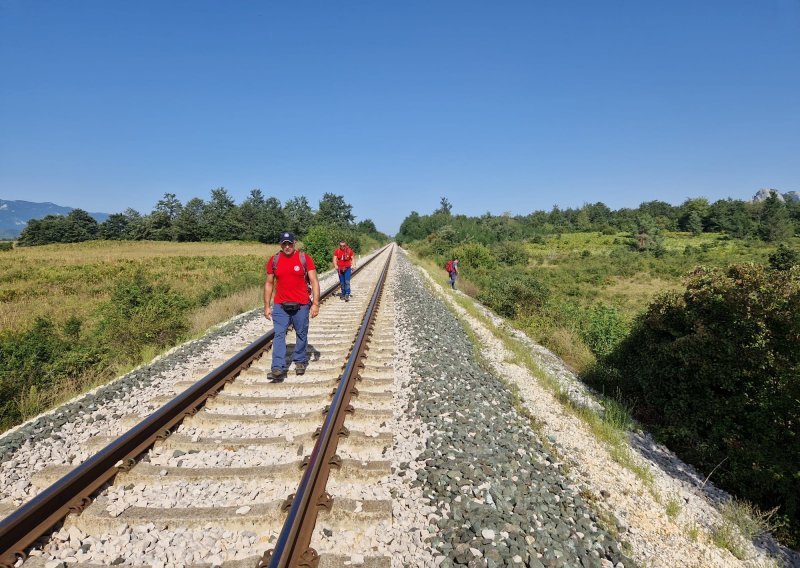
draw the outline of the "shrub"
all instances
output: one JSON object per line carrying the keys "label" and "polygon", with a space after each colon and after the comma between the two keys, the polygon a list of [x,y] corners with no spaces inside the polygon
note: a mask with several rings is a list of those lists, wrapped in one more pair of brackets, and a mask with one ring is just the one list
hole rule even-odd
{"label": "shrub", "polygon": [[780,271],[790,270],[791,268],[800,264],[800,253],[781,243],[775,251],[775,252],[769,255],[768,260],[770,266],[775,270],[782,270]]}
{"label": "shrub", "polygon": [[13,242],[9,241],[0,241],[0,251],[9,251],[13,250]]}
{"label": "shrub", "polygon": [[722,463],[715,473],[717,483],[766,509],[775,507],[795,525],[789,531],[790,544],[800,542],[800,478],[797,474],[800,454],[800,352],[797,348],[800,329],[800,268],[777,272],[760,265],[747,264],[721,269],[697,269],[688,280],[685,293],[660,296],[634,324],[632,332],[587,379],[609,393],[619,388],[626,398],[639,401],[636,415],[684,458],[709,472]]}
{"label": "shrub", "polygon": [[[100,358],[85,346],[76,344],[73,337],[60,333],[56,325],[48,318],[37,318],[30,328],[21,332],[6,332],[0,335],[0,427],[8,426],[42,410],[48,399],[48,391],[58,387],[59,382],[79,376],[91,368],[100,364]],[[79,326],[79,320],[70,320],[65,325],[65,332],[74,334]]]}
{"label": "shrub", "polygon": [[332,259],[334,251],[341,241],[345,241],[355,254],[359,254],[362,249],[362,242],[354,228],[334,225],[318,225],[310,228],[303,241],[303,250],[311,255],[319,273],[332,268],[333,264]]}
{"label": "shrub", "polygon": [[499,263],[506,266],[526,266],[529,259],[529,254],[527,249],[524,244],[514,241],[509,241],[501,244],[497,247],[496,258]]}
{"label": "shrub", "polygon": [[624,338],[627,330],[618,309],[601,304],[590,310],[587,324],[581,335],[588,347],[598,356],[604,356],[610,353],[615,346]]}
{"label": "shrub", "polygon": [[451,256],[459,259],[459,265],[461,269],[477,269],[490,268],[496,265],[496,260],[489,248],[482,244],[476,243],[466,243],[452,249]]}
{"label": "shrub", "polygon": [[141,272],[137,272],[131,277],[120,282],[114,291],[111,300],[100,307],[100,323],[96,332],[98,340],[111,352],[132,361],[137,359],[142,349],[147,346],[162,348],[173,344],[184,335],[188,328],[187,312],[190,304],[188,300],[178,293],[173,291],[165,284],[150,284]]}
{"label": "shrub", "polygon": [[547,300],[549,293],[547,288],[535,277],[529,273],[511,269],[497,271],[491,275],[492,279],[481,291],[478,295],[478,300],[492,309],[499,314],[511,318],[528,315],[542,308]]}

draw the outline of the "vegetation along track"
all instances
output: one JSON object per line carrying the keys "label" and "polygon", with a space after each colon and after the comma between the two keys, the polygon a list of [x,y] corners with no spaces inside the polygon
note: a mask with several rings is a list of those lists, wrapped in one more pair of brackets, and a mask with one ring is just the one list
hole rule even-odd
{"label": "vegetation along track", "polygon": [[[178,396],[170,400],[154,400],[140,413],[158,408],[144,419],[138,415],[123,418],[132,428],[118,439],[94,437],[87,442],[100,451],[79,467],[51,466],[34,475],[34,483],[49,487],[0,523],[0,552],[5,565],[19,565],[29,545],[64,519],[59,530],[29,550],[25,566],[57,566],[62,561],[91,565],[103,564],[256,566],[339,565],[354,558],[366,565],[390,565],[370,546],[377,534],[387,531],[393,519],[389,492],[375,483],[390,472],[384,455],[394,442],[386,426],[392,416],[394,334],[390,310],[377,310],[391,255],[390,248],[352,280],[352,302],[327,301],[309,328],[310,363],[305,376],[292,375],[282,384],[269,384],[271,333],[260,337],[195,382],[177,384]],[[294,341],[291,332],[286,340],[290,351]],[[334,286],[323,297],[333,297]]]}

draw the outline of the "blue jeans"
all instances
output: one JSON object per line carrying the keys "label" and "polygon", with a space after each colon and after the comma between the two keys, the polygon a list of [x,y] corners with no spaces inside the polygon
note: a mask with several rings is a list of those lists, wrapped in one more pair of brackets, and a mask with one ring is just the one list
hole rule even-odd
{"label": "blue jeans", "polygon": [[452,288],[455,289],[455,284],[457,276],[457,273],[455,272],[451,272],[450,275],[450,283]]}
{"label": "blue jeans", "polygon": [[339,272],[339,279],[341,286],[341,294],[345,296],[350,296],[350,288],[351,268],[349,267],[342,271]]}
{"label": "blue jeans", "polygon": [[286,360],[286,333],[290,323],[294,326],[297,338],[292,360],[296,363],[308,363],[307,351],[310,304],[302,305],[295,314],[290,315],[284,311],[281,304],[274,304],[272,308],[272,318],[275,334],[272,347],[272,368],[278,368],[282,370],[287,370]]}

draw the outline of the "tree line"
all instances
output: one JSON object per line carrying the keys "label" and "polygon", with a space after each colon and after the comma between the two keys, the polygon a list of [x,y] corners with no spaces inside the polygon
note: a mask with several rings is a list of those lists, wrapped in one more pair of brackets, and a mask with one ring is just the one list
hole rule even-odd
{"label": "tree line", "polygon": [[210,200],[193,198],[184,204],[173,193],[166,193],[149,214],[142,214],[132,208],[112,215],[100,224],[84,210],[76,209],[65,215],[48,215],[41,220],[30,220],[18,239],[18,246],[31,246],[55,243],[72,243],[98,239],[111,240],[150,240],[186,242],[243,240],[277,244],[280,232],[291,231],[301,240],[310,232],[323,233],[327,239],[334,232],[353,237],[368,235],[380,240],[388,240],[387,236],[378,232],[374,223],[369,218],[356,223],[350,204],[340,195],[325,193],[314,211],[305,196],[294,197],[283,203],[275,197],[266,197],[260,189],[253,189],[245,200],[238,206],[224,187],[212,190]]}
{"label": "tree line", "polygon": [[489,213],[476,217],[452,214],[452,204],[443,197],[439,208],[429,215],[421,215],[414,210],[404,219],[396,239],[401,244],[425,239],[434,234],[442,234],[445,239],[454,242],[475,242],[487,244],[512,240],[530,240],[544,235],[572,232],[632,233],[635,237],[634,247],[643,250],[657,250],[660,242],[658,236],[661,231],[685,231],[697,234],[705,232],[728,234],[731,238],[758,238],[768,242],[780,243],[800,232],[800,201],[783,202],[773,191],[765,201],[757,202],[729,199],[712,202],[704,198],[690,198],[678,206],[656,200],[641,203],[637,208],[622,208],[614,211],[601,202],[565,209],[554,206],[549,212],[540,210],[526,215],[493,215]]}

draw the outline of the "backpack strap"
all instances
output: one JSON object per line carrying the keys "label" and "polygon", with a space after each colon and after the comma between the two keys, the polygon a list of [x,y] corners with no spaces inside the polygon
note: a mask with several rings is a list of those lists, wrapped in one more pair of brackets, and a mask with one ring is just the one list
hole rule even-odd
{"label": "backpack strap", "polygon": [[279,252],[274,255],[274,256],[272,260],[272,270],[273,276],[276,272],[279,258],[280,252]]}
{"label": "backpack strap", "polygon": [[304,276],[307,278],[308,271],[307,270],[307,264],[305,252],[301,251],[299,253],[299,259],[301,263],[304,272]]}

